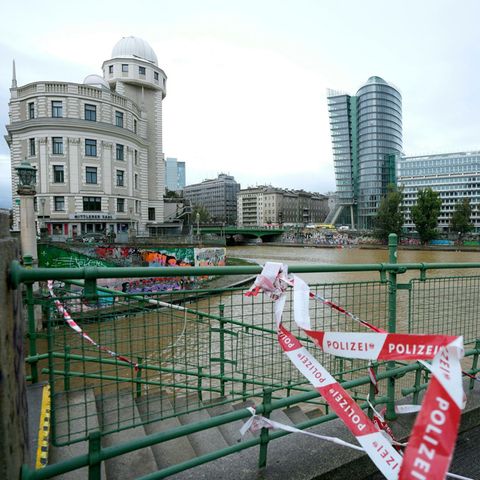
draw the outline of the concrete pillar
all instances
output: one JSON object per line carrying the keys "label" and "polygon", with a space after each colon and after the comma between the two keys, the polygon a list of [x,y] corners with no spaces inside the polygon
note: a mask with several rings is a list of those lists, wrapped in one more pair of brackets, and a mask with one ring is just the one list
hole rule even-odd
{"label": "concrete pillar", "polygon": [[7,214],[0,213],[0,276],[0,479],[15,479],[20,478],[21,465],[27,461],[27,412],[24,357],[24,321],[21,317],[21,296],[20,289],[14,291],[9,287],[8,276],[8,269],[12,260],[19,258],[19,249],[17,240],[10,237],[9,230],[9,219]]}
{"label": "concrete pillar", "polygon": [[21,249],[22,256],[28,255],[32,256],[35,264],[37,263],[38,259],[36,234],[34,204],[34,194],[26,195],[19,193],[20,201],[20,227]]}

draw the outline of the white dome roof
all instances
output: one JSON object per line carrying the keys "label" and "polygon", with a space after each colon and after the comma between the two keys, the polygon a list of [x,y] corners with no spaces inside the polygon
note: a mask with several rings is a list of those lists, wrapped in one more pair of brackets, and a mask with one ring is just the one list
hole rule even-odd
{"label": "white dome roof", "polygon": [[88,85],[100,87],[104,87],[108,89],[109,87],[108,83],[100,76],[96,74],[91,74],[84,78],[83,84]]}
{"label": "white dome roof", "polygon": [[158,65],[157,57],[151,46],[143,39],[131,36],[129,37],[124,37],[113,47],[112,54],[112,58],[124,57],[129,58],[138,58],[143,59],[152,63]]}

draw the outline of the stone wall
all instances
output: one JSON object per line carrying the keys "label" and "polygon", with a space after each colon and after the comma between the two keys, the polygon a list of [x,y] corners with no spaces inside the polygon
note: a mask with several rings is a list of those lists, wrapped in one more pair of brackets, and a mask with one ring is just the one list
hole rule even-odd
{"label": "stone wall", "polygon": [[15,479],[20,478],[21,465],[26,462],[27,436],[27,413],[24,356],[24,321],[22,317],[21,298],[20,290],[11,290],[8,279],[8,270],[12,260],[19,258],[19,248],[18,241],[10,237],[8,214],[0,213],[0,329],[0,479]]}

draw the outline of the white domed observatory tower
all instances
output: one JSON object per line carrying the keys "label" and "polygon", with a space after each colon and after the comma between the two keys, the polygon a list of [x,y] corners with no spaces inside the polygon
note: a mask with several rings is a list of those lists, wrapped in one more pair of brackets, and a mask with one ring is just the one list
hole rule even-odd
{"label": "white domed observatory tower", "polygon": [[[118,105],[119,110],[115,112],[115,125],[128,129],[145,141],[145,149],[140,149],[140,155],[144,154],[147,158],[139,158],[138,162],[141,169],[141,174],[148,186],[147,202],[143,201],[141,205],[142,217],[148,219],[147,227],[153,233],[164,220],[163,198],[165,187],[165,164],[163,151],[162,130],[162,101],[166,95],[166,76],[163,70],[159,68],[156,54],[149,44],[143,39],[131,36],[124,37],[113,47],[111,59],[105,61],[102,66],[104,78],[111,88],[121,95],[129,99],[140,108],[139,121],[129,115],[122,115],[122,105]],[[132,121],[132,125],[127,124]]]}

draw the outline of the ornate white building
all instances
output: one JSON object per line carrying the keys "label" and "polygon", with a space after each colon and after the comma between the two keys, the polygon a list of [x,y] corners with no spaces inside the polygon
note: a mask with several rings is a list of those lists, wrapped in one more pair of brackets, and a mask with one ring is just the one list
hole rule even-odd
{"label": "ornate white building", "polygon": [[37,195],[35,204],[39,226],[46,227],[51,236],[72,237],[91,232],[125,232],[130,228],[135,228],[137,232],[154,234],[168,227],[164,223],[165,164],[162,143],[162,102],[166,94],[166,75],[158,65],[156,54],[146,41],[135,37],[124,37],[113,47],[112,58],[103,63],[103,78],[98,75],[88,75],[82,84],[53,81],[40,81],[18,87],[14,64],[9,111],[10,121],[6,138],[11,152],[14,228],[19,228],[19,212],[16,167],[26,158],[37,170]]}

